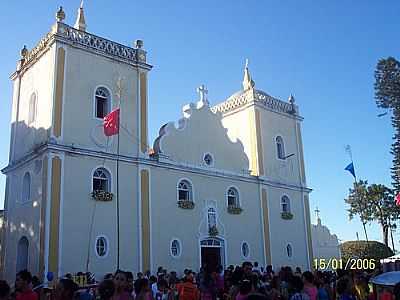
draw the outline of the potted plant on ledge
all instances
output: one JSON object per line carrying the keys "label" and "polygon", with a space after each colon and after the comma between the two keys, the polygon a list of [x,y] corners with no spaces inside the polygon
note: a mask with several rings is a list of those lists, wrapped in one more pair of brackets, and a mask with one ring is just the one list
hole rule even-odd
{"label": "potted plant on ledge", "polygon": [[184,209],[193,209],[195,205],[196,204],[192,201],[184,200],[179,200],[178,203],[178,207]]}
{"label": "potted plant on ledge", "polygon": [[91,197],[95,200],[100,201],[112,201],[113,197],[113,194],[110,192],[109,192],[102,190],[95,190],[91,193]]}
{"label": "potted plant on ledge", "polygon": [[281,214],[281,218],[285,220],[289,220],[293,219],[294,216],[293,215],[291,212],[282,212]]}
{"label": "potted plant on ledge", "polygon": [[243,210],[242,208],[234,205],[228,205],[227,209],[228,213],[233,214],[240,214]]}

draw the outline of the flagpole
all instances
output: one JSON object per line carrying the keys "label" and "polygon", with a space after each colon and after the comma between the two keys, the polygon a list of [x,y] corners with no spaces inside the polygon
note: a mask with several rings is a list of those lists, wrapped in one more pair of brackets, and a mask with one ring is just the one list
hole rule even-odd
{"label": "flagpole", "polygon": [[[120,133],[118,129],[117,140],[117,150],[116,171],[116,198],[117,228],[117,270],[121,269],[120,268],[120,225],[119,204],[119,164],[120,144]],[[121,113],[120,109],[119,111],[119,115]],[[119,110],[120,108],[120,102],[119,104]],[[119,122],[120,124],[120,119]],[[118,126],[119,128],[119,123]]]}
{"label": "flagpole", "polygon": [[119,111],[118,122],[117,146],[117,150],[116,171],[116,208],[117,228],[117,270],[121,269],[120,268],[120,221],[119,200],[119,166],[120,144],[120,134],[121,112],[121,108],[122,86],[122,80],[119,76],[118,80],[117,85],[118,92],[117,90],[118,100],[118,107]]}
{"label": "flagpole", "polygon": [[[346,150],[348,153],[350,157],[351,162],[353,167],[353,173],[355,174],[351,174],[354,176],[354,185],[356,197],[359,197],[358,193],[357,184],[357,178],[356,174],[354,170],[355,169],[350,145],[347,145]],[[361,204],[361,200],[360,203],[359,202],[360,209],[360,218],[362,222],[366,240],[367,244],[367,248],[369,244],[367,232],[365,224],[366,224],[362,216],[362,212],[363,210]],[[362,199],[358,199],[360,200]]]}

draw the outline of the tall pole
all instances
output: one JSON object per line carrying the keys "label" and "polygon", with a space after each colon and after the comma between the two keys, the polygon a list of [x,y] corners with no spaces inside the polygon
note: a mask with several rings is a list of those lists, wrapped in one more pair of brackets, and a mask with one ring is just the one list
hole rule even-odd
{"label": "tall pole", "polygon": [[[360,218],[363,225],[363,229],[365,234],[365,236],[367,243],[367,248],[368,246],[368,237],[366,229],[366,223],[363,217],[362,218],[362,213],[363,209],[361,205],[361,201],[359,202],[360,210]],[[355,194],[359,199],[360,201],[358,190],[357,177],[354,171],[354,184]],[[346,151],[347,151],[350,157],[351,163],[353,164],[353,168],[355,169],[353,160],[352,153],[350,145],[347,145],[346,147]]]}
{"label": "tall pole", "polygon": [[116,170],[116,200],[117,228],[117,270],[121,269],[120,268],[120,225],[119,206],[119,158],[120,138],[120,134],[118,129],[117,142],[117,151]]}
{"label": "tall pole", "polygon": [[120,144],[120,134],[121,112],[121,108],[122,86],[122,79],[120,76],[117,81],[117,92],[119,115],[118,125],[117,144],[117,149],[116,170],[116,202],[117,234],[117,270],[121,269],[120,268],[120,219],[119,198],[119,166]]}
{"label": "tall pole", "polygon": [[389,220],[389,228],[391,236],[392,246],[393,251],[395,254],[395,249],[393,235],[392,224],[391,226],[390,217]]}

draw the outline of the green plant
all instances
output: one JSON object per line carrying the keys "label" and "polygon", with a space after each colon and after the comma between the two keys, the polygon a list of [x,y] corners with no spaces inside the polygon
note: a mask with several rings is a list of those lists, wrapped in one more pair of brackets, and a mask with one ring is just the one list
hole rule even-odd
{"label": "green plant", "polygon": [[113,195],[112,193],[101,190],[95,190],[91,193],[91,197],[95,200],[100,201],[112,201],[113,197]]}
{"label": "green plant", "polygon": [[233,214],[240,214],[243,210],[242,208],[234,205],[229,205],[227,208],[228,213]]}
{"label": "green plant", "polygon": [[282,212],[281,214],[281,218],[285,220],[289,220],[293,219],[294,215],[292,213],[288,212]]}
{"label": "green plant", "polygon": [[178,203],[178,207],[184,209],[193,209],[195,205],[196,204],[192,201],[183,200],[179,200]]}
{"label": "green plant", "polygon": [[376,262],[379,262],[380,259],[386,258],[394,255],[393,251],[389,247],[382,243],[377,241],[347,241],[340,245],[341,254],[343,261],[347,261],[347,260],[352,258],[371,259],[375,259]]}

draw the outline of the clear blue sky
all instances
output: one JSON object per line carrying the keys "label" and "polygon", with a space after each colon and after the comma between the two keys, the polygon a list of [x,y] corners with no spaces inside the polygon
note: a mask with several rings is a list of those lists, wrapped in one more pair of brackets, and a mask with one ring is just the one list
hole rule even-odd
{"label": "clear blue sky", "polygon": [[[211,104],[218,103],[240,89],[245,58],[249,58],[251,72],[257,88],[284,100],[293,92],[304,118],[303,137],[308,185],[314,190],[311,195],[311,207],[319,206],[323,222],[343,240],[355,239],[356,230],[362,238],[362,227],[358,221],[348,221],[344,200],[353,178],[343,170],[349,160],[344,151],[345,144],[351,144],[357,172],[360,178],[376,183],[390,184],[391,156],[389,152],[393,132],[389,117],[377,118],[379,112],[374,101],[373,74],[377,59],[391,55],[400,59],[400,4],[399,0],[371,1],[354,0],[316,1],[307,0],[277,1],[160,1],[124,1],[86,0],[85,8],[88,31],[128,45],[138,38],[143,39],[150,63],[154,65],[149,82],[149,122],[152,141],[162,123],[181,118],[181,105],[197,99],[195,88],[203,83],[208,87]],[[1,104],[0,115],[0,166],[5,167],[8,159],[11,100],[12,91],[9,75],[14,71],[21,47],[25,44],[31,49],[56,21],[54,16],[59,4],[63,5],[67,14],[66,23],[71,24],[75,22],[78,0],[42,1],[0,1],[0,30],[1,34],[0,77]],[[381,239],[380,229],[376,225],[367,227],[372,239]],[[3,204],[5,176],[0,175],[0,208]],[[400,234],[396,234],[396,240],[400,240]]]}

